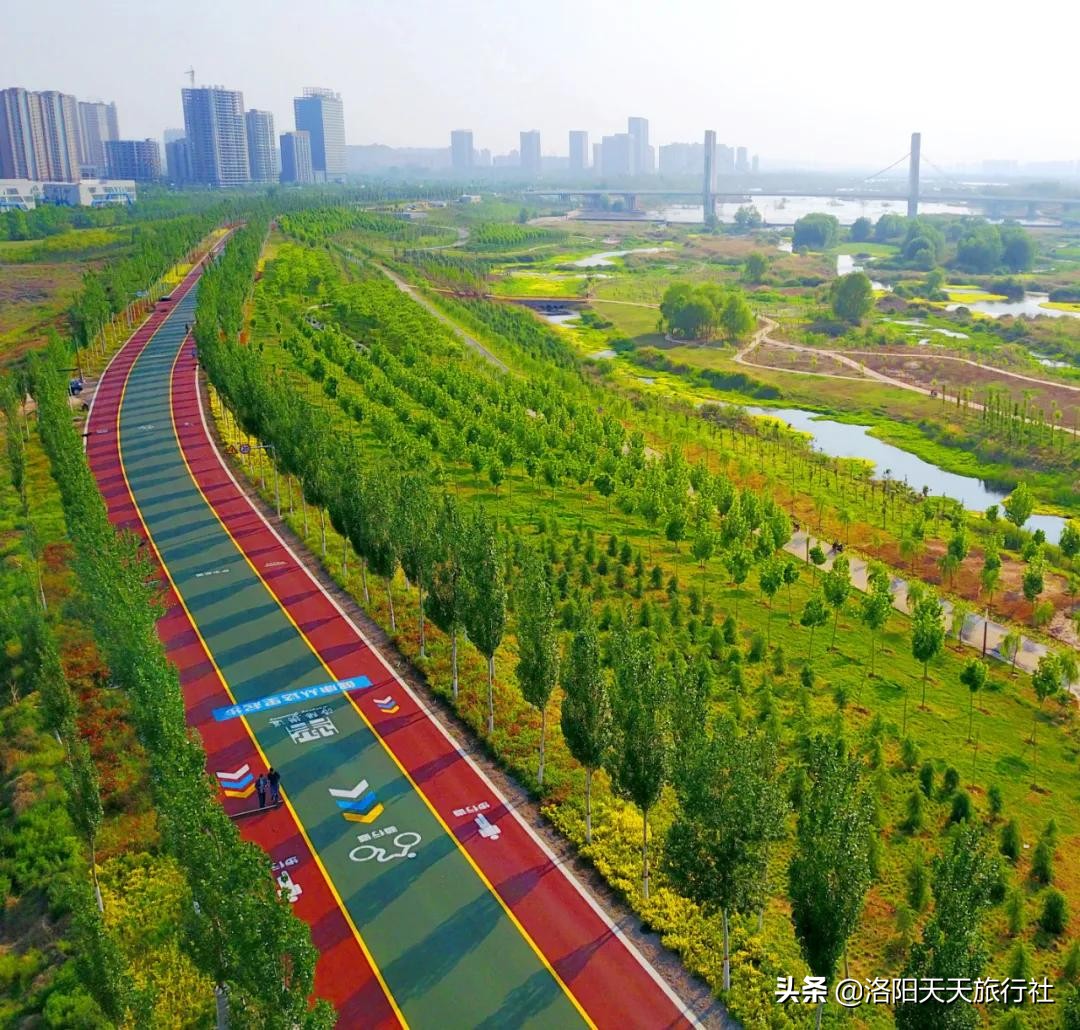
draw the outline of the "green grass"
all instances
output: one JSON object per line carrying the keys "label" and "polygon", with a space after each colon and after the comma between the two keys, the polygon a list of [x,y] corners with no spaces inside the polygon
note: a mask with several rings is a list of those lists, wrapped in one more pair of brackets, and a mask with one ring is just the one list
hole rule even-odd
{"label": "green grass", "polygon": [[78,257],[87,258],[102,256],[106,253],[112,254],[128,245],[131,235],[131,229],[127,227],[72,229],[40,240],[22,241],[0,241],[0,263],[9,262],[17,263]]}

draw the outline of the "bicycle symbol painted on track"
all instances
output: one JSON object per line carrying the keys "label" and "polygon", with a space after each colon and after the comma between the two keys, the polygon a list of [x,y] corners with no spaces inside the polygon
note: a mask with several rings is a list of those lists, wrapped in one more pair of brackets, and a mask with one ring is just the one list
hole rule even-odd
{"label": "bicycle symbol painted on track", "polygon": [[370,844],[365,844],[352,849],[349,854],[350,859],[355,862],[367,862],[373,860],[379,863],[387,863],[398,859],[407,858],[411,859],[416,857],[416,853],[413,849],[423,840],[421,834],[410,831],[397,834],[393,839],[393,844],[396,849],[388,852],[383,848]]}

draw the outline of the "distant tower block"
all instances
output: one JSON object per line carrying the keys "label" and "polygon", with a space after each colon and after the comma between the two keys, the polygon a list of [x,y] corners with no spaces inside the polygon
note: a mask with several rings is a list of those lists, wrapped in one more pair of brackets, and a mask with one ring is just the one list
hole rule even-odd
{"label": "distant tower block", "polygon": [[921,137],[921,133],[916,132],[911,135],[911,141],[909,161],[909,175],[907,215],[910,219],[917,216],[918,212],[920,181]]}
{"label": "distant tower block", "polygon": [[715,184],[716,134],[714,130],[706,130],[704,136],[703,187],[703,219],[706,224],[710,223],[715,216]]}

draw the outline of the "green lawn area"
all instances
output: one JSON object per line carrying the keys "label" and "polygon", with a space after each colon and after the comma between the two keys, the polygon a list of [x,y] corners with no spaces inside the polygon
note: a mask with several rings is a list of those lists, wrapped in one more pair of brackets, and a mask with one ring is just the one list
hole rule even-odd
{"label": "green lawn area", "polygon": [[43,339],[48,327],[62,328],[66,309],[80,285],[85,265],[77,262],[61,263],[6,264],[0,271],[0,361],[9,360]]}
{"label": "green lawn area", "polygon": [[845,240],[830,249],[829,254],[849,254],[853,255],[866,254],[875,257],[892,257],[896,255],[899,249],[896,245],[866,241],[860,242]]}
{"label": "green lawn area", "polygon": [[55,259],[65,256],[76,256],[91,258],[103,252],[111,252],[124,245],[130,240],[131,228],[118,226],[114,227],[73,229],[37,240],[0,242],[0,262],[25,262]]}

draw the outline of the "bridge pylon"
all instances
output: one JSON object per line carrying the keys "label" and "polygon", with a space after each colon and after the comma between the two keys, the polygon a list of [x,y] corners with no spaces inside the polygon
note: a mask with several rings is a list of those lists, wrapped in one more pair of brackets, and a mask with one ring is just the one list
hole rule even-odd
{"label": "bridge pylon", "polygon": [[911,143],[909,155],[909,174],[907,208],[907,217],[914,218],[918,213],[920,182],[921,133],[915,131],[911,136]]}
{"label": "bridge pylon", "polygon": [[703,220],[706,225],[711,224],[715,218],[716,156],[716,134],[714,130],[706,130],[704,136],[703,190],[702,194],[703,212]]}

